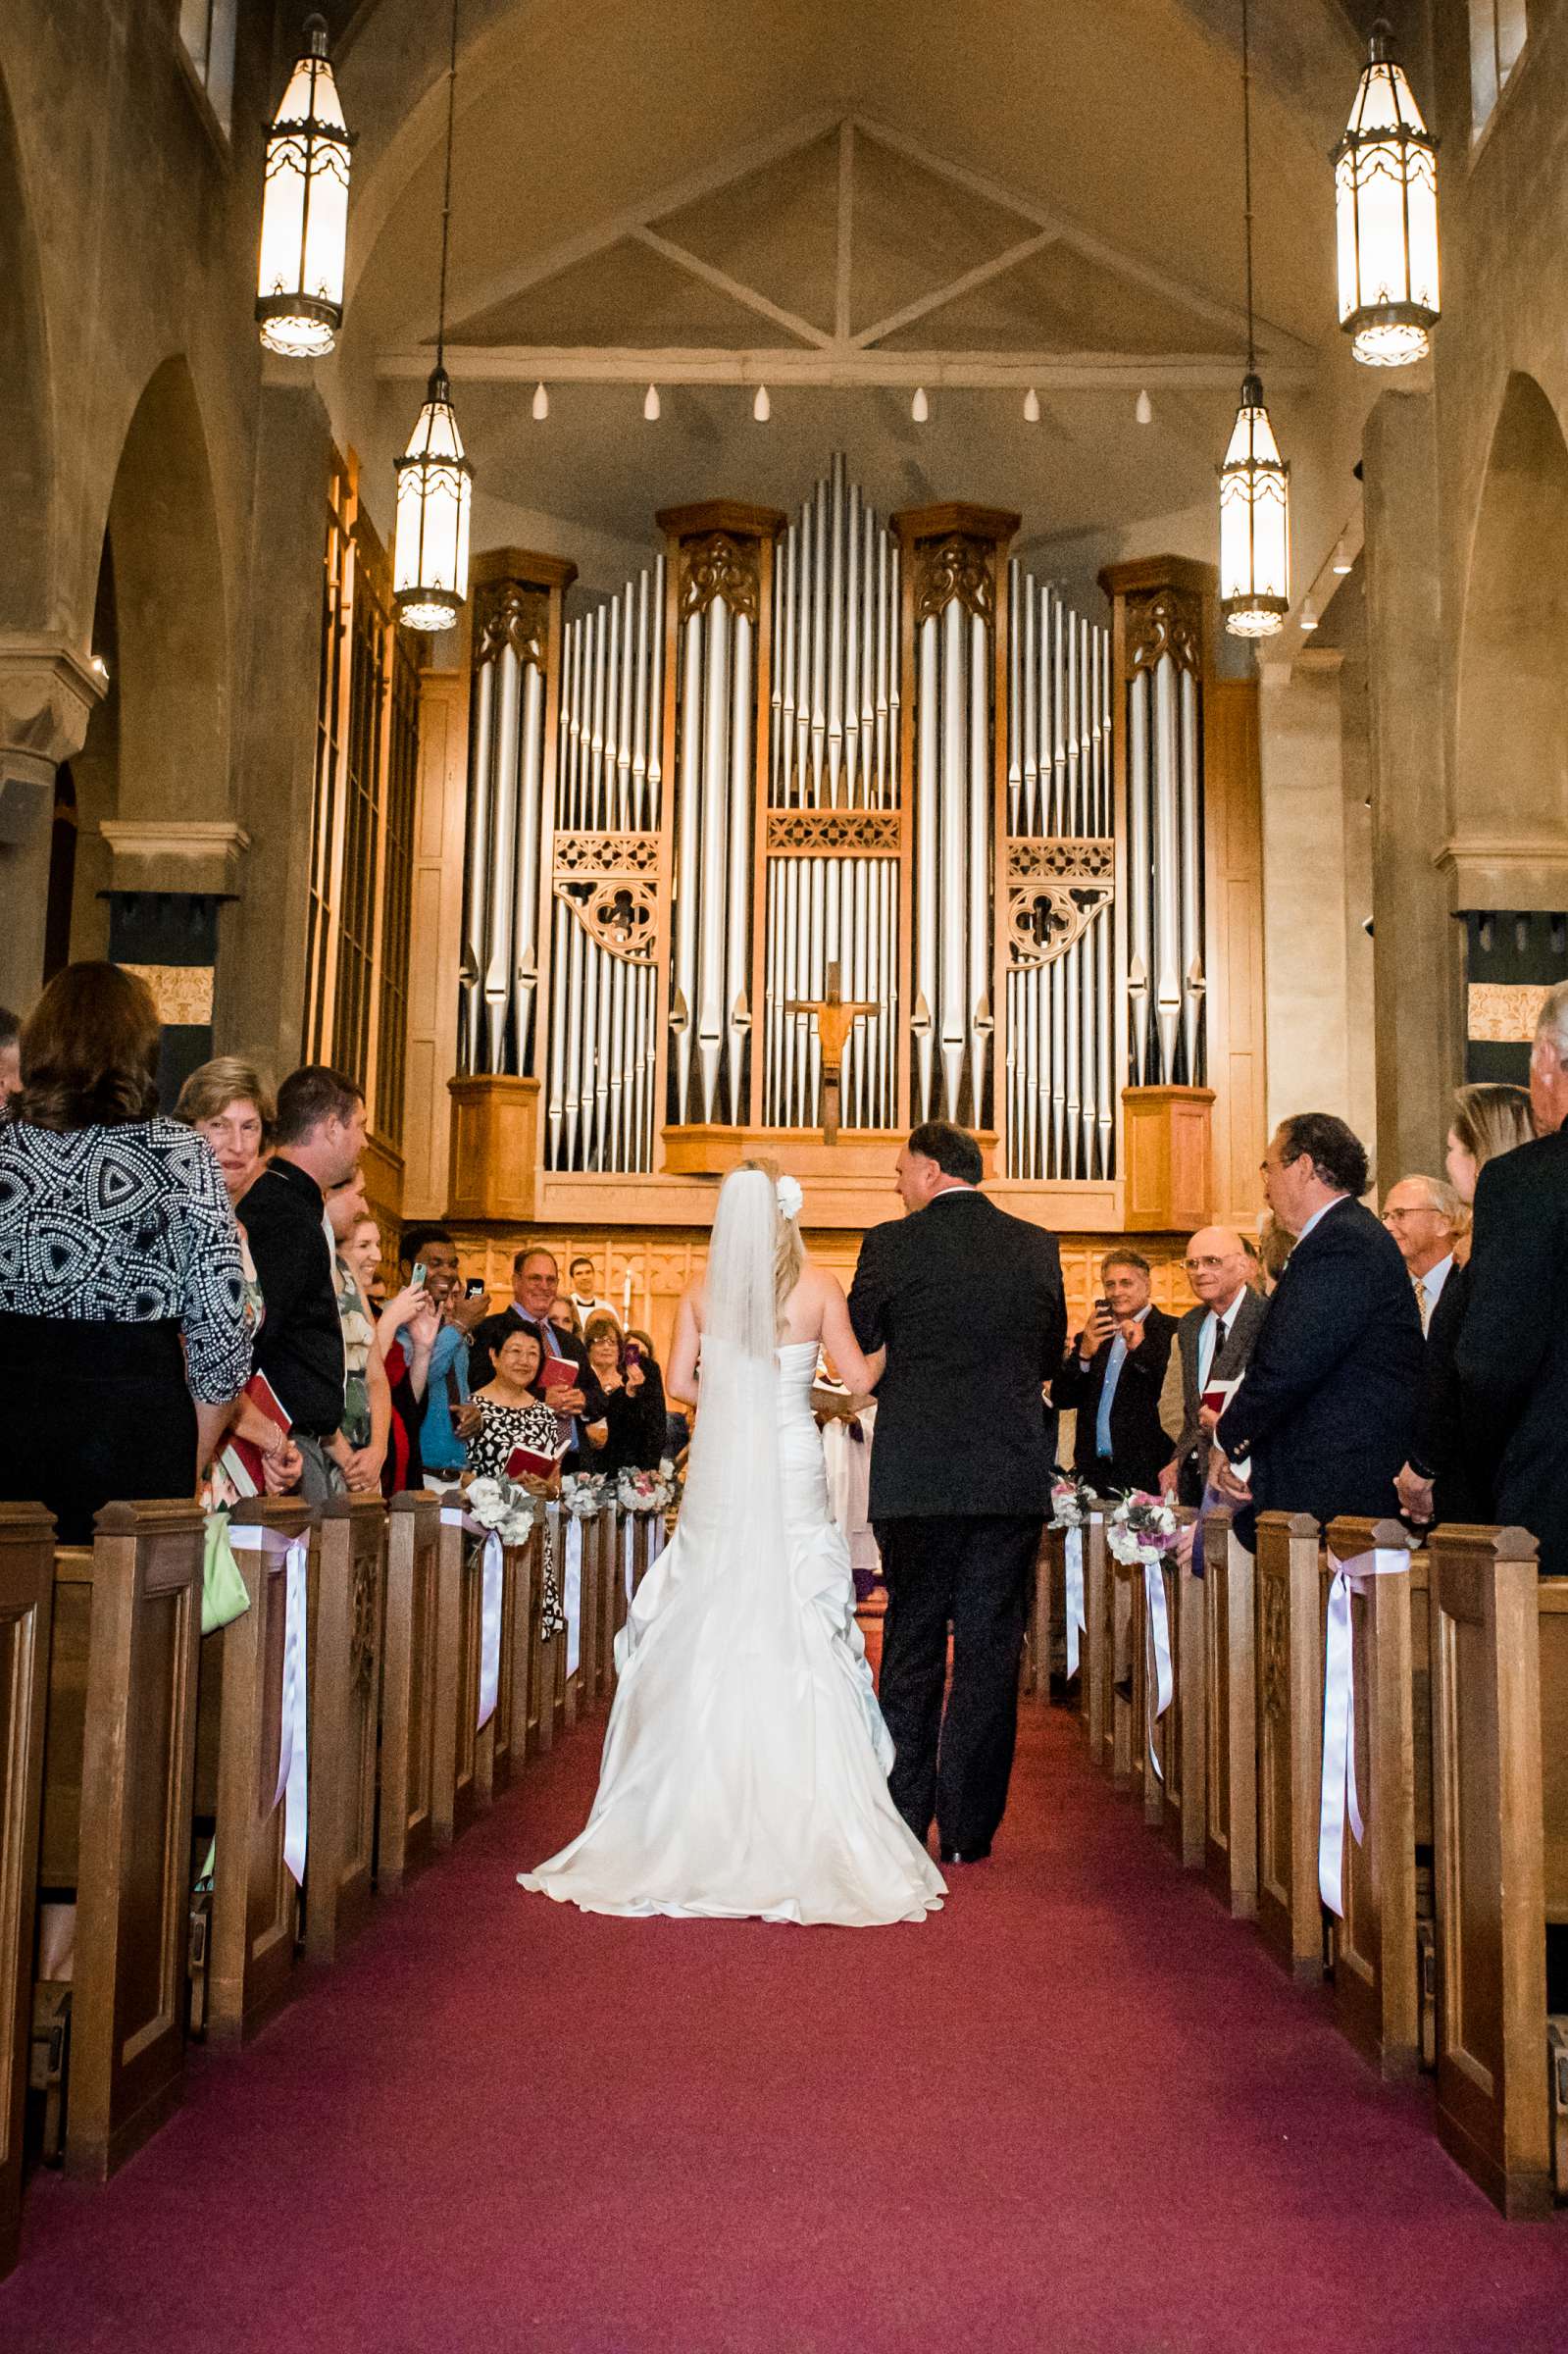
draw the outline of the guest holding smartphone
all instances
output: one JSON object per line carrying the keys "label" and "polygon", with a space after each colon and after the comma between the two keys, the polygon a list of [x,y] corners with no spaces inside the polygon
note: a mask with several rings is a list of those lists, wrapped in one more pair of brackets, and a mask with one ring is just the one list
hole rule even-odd
{"label": "guest holding smartphone", "polygon": [[608,1314],[590,1318],[586,1335],[589,1364],[606,1401],[607,1441],[592,1460],[592,1469],[615,1476],[625,1469],[654,1469],[662,1457],[665,1420],[663,1387],[656,1370],[650,1383],[640,1339],[623,1335],[618,1321]]}

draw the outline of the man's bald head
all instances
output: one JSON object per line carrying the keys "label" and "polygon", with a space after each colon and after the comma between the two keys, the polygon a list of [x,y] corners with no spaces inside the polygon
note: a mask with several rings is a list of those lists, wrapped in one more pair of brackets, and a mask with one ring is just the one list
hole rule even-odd
{"label": "man's bald head", "polygon": [[1223,1315],[1249,1281],[1250,1263],[1239,1232],[1226,1227],[1214,1226],[1200,1230],[1189,1240],[1185,1260],[1189,1287],[1197,1301]]}

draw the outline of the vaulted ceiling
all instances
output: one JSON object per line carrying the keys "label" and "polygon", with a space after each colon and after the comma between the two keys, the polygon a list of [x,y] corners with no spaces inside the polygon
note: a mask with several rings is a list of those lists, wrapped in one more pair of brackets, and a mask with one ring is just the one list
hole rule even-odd
{"label": "vaulted ceiling", "polygon": [[[1028,538],[1123,528],[1207,499],[1242,365],[1239,0],[463,0],[447,325],[462,422],[486,497],[635,541],[658,504],[727,492],[793,506],[837,444],[879,504],[962,495],[1023,508]],[[379,458],[406,434],[434,334],[448,14],[441,0],[361,0],[336,43],[340,85],[357,135],[350,318],[338,393]],[[1307,419],[1334,342],[1332,191],[1325,153],[1342,124],[1362,48],[1339,0],[1253,0],[1255,191],[1260,353],[1279,415]],[[645,381],[661,384],[660,424],[641,422]],[[753,386],[768,384],[773,423],[752,422]],[[930,423],[910,420],[913,383],[928,384]],[[550,385],[549,422],[530,416],[537,380]],[[1023,392],[1037,386],[1041,424],[1023,422]],[[1153,425],[1134,422],[1139,387],[1152,394]]]}

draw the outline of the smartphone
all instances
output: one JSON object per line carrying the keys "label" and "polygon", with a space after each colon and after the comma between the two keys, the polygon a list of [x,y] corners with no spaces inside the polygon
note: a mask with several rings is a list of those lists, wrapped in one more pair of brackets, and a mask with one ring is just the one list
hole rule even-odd
{"label": "smartphone", "polygon": [[1097,1298],[1093,1304],[1094,1311],[1097,1316],[1112,1318],[1114,1313],[1108,1301],[1103,1298]]}
{"label": "smartphone", "polygon": [[428,1275],[428,1270],[425,1262],[417,1262],[412,1269],[411,1280],[412,1288],[421,1289],[426,1286]]}
{"label": "smartphone", "polygon": [[628,1365],[638,1364],[642,1361],[643,1351],[640,1344],[634,1341],[627,1341],[625,1348],[625,1358]]}
{"label": "smartphone", "polygon": [[475,1277],[470,1277],[465,1284],[465,1297],[471,1300],[483,1296],[486,1290],[484,1278]]}

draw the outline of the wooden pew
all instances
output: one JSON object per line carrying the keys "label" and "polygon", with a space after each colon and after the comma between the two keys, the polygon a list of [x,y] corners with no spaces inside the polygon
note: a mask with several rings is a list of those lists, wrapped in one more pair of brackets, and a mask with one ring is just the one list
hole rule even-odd
{"label": "wooden pew", "polygon": [[[437,1608],[434,1753],[431,1799],[433,1842],[438,1850],[448,1846],[469,1827],[481,1806],[480,1736],[477,1720],[481,1621],[481,1561],[483,1540],[463,1528],[461,1499],[452,1494],[442,1503],[437,1555]],[[487,1770],[482,1785],[488,1791]]]}
{"label": "wooden pew", "polygon": [[1110,1684],[1107,1668],[1109,1557],[1105,1545],[1103,1514],[1094,1514],[1083,1531],[1086,1628],[1083,1635],[1080,1674],[1080,1714],[1092,1762],[1102,1762]]}
{"label": "wooden pew", "polygon": [[408,1492],[395,1495],[388,1505],[386,1586],[377,1853],[377,1886],[381,1893],[400,1893],[410,1877],[430,1861],[435,1851],[436,1720],[438,1715],[440,1503],[433,1494]]}
{"label": "wooden pew", "polygon": [[1255,1612],[1257,1795],[1257,1920],[1265,1945],[1293,1976],[1305,1984],[1318,1981],[1324,1972],[1324,1929],[1317,1875],[1323,1676],[1318,1523],[1308,1515],[1267,1511],[1258,1516],[1254,1580]]}
{"label": "wooden pew", "polygon": [[1434,1736],[1434,1810],[1439,1955],[1438,2134],[1452,2157],[1509,2218],[1543,2218],[1553,2204],[1553,2154],[1546,2058],[1545,1926],[1568,1921],[1568,1579],[1538,1579],[1536,1539],[1522,1530],[1439,1527],[1430,1537]]}
{"label": "wooden pew", "polygon": [[311,1538],[309,1601],[309,1853],[305,1880],[305,1945],[309,1961],[330,1964],[367,1922],[373,1905],[382,1627],[384,1616],[386,1511],[379,1495],[343,1495],[323,1505]]}
{"label": "wooden pew", "polygon": [[34,2032],[60,2017],[69,1998],[70,2023],[65,2163],[73,2174],[104,2180],[165,2121],[181,2099],[185,2049],[185,1977],[204,1527],[198,1505],[182,1501],[109,1504],[96,1514],[93,1548],[61,1548],[55,1559],[39,1870],[40,1895],[76,1904],[71,1982],[40,1982],[34,1991]]}
{"label": "wooden pew", "polygon": [[18,2255],[25,2097],[29,2073],[32,1963],[55,1559],[54,1520],[40,1504],[0,1503],[0,2280],[14,2268]]}
{"label": "wooden pew", "polygon": [[1206,1823],[1204,1868],[1210,1888],[1236,1919],[1256,1918],[1258,1868],[1254,1561],[1235,1536],[1230,1513],[1213,1510],[1205,1518],[1203,1622],[1206,1706],[1205,1743]]}
{"label": "wooden pew", "polygon": [[1184,1564],[1175,1553],[1164,1558],[1161,1570],[1167,1598],[1175,1693],[1169,1710],[1151,1722],[1151,1739],[1163,1775],[1157,1819],[1161,1830],[1184,1868],[1196,1870],[1204,1868],[1207,1842],[1206,1676],[1205,1583],[1191,1558]]}
{"label": "wooden pew", "polygon": [[613,1503],[597,1515],[594,1523],[600,1562],[596,1630],[596,1686],[599,1697],[607,1703],[613,1692],[615,1680],[614,1640],[618,1624],[618,1592],[624,1602],[624,1583],[619,1537],[619,1512]]}
{"label": "wooden pew", "polygon": [[[503,1561],[502,1656],[497,1710],[498,1722],[490,1789],[516,1784],[524,1774],[530,1747],[530,1666],[533,1655],[532,1628],[541,1608],[545,1526],[536,1522],[525,1547],[507,1549]],[[503,1706],[505,1714],[504,1736],[499,1721]]]}
{"label": "wooden pew", "polygon": [[[248,2040],[297,1989],[300,1952],[299,1890],[284,1859],[285,1809],[277,1792],[283,1699],[288,1574],[284,1546],[311,1537],[312,1510],[297,1499],[255,1499],[237,1503],[230,1518],[240,1538],[233,1554],[250,1598],[250,1609],[202,1644],[197,1815],[213,1819],[214,1870],[199,2011],[206,2032],[217,2043],[236,2046]],[[242,1540],[246,1528],[264,1528],[271,1539],[265,1550],[250,1550]],[[202,1786],[212,1772],[211,1796]]]}
{"label": "wooden pew", "polygon": [[[1414,2075],[1421,2056],[1421,2004],[1417,1939],[1417,1844],[1431,1842],[1430,1756],[1431,1728],[1428,1680],[1417,1682],[1416,1654],[1425,1655],[1429,1561],[1397,1521],[1340,1518],[1330,1525],[1320,1574],[1325,1619],[1333,1576],[1330,1557],[1343,1563],[1378,1549],[1408,1561],[1405,1571],[1369,1578],[1365,1592],[1350,1595],[1356,1783],[1366,1835],[1359,1845],[1345,1824],[1341,1879],[1342,1918],[1330,1923],[1335,2014],[1340,2029],[1389,2079]],[[1418,1786],[1425,1792],[1426,1821],[1419,1820]]]}
{"label": "wooden pew", "polygon": [[1086,1614],[1090,1620],[1090,1640],[1096,1655],[1095,1673],[1099,1689],[1097,1746],[1091,1737],[1091,1758],[1118,1787],[1127,1788],[1132,1766],[1131,1723],[1135,1674],[1132,1644],[1133,1595],[1129,1573],[1107,1551],[1103,1521],[1096,1521],[1086,1532]]}
{"label": "wooden pew", "polygon": [[1049,1701],[1058,1627],[1065,1633],[1065,1531],[1047,1525],[1043,1530],[1033,1576],[1021,1675],[1021,1695],[1044,1707]]}

